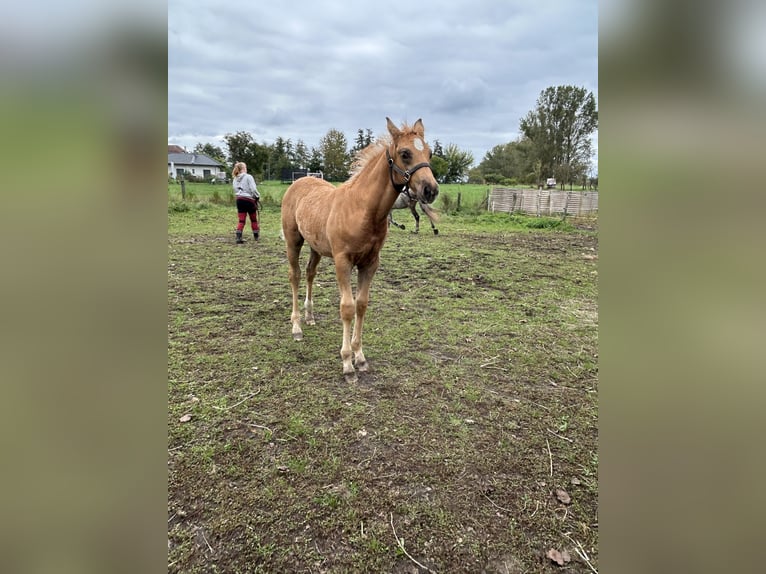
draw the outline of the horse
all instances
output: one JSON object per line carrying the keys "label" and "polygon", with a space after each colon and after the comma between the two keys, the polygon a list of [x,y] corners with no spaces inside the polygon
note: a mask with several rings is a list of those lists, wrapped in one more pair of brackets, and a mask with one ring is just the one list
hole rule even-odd
{"label": "horse", "polygon": [[[380,252],[388,233],[388,215],[399,194],[406,189],[424,204],[432,203],[440,191],[430,165],[431,152],[425,140],[422,119],[418,119],[412,126],[403,123],[400,129],[386,116],[388,133],[359,152],[352,165],[350,179],[337,186],[318,178],[300,178],[290,185],[283,196],[281,208],[282,235],[285,239],[292,296],[292,338],[299,341],[303,338],[298,300],[300,277],[299,255],[305,241],[311,249],[306,268],[307,293],[304,303],[306,325],[314,325],[312,288],[320,259],[327,256],[333,258],[340,297],[339,311],[343,326],[341,353],[345,383],[352,384],[358,381],[357,372],[365,372],[370,369],[362,347],[362,333],[372,280],[379,266]],[[353,297],[351,277],[354,266],[357,270],[357,294]]]}
{"label": "horse", "polygon": [[397,223],[393,218],[393,211],[397,209],[409,208],[414,217],[416,222],[416,226],[413,233],[419,233],[419,227],[420,217],[415,207],[419,204],[421,209],[429,219],[434,235],[438,235],[439,231],[435,226],[435,222],[438,221],[438,214],[427,204],[421,202],[406,193],[400,193],[393,206],[389,216],[389,224],[392,224],[398,228],[404,230],[406,225]]}

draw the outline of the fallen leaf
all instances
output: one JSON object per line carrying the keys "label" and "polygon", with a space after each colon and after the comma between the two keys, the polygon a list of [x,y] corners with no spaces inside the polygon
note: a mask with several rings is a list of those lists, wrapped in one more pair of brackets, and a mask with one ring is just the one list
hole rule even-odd
{"label": "fallen leaf", "polygon": [[556,489],[555,494],[556,498],[563,504],[567,505],[571,503],[571,498],[569,494],[565,490],[561,489]]}
{"label": "fallen leaf", "polygon": [[561,554],[558,550],[553,549],[549,549],[545,556],[562,567],[564,564],[563,558]]}
{"label": "fallen leaf", "polygon": [[550,549],[545,556],[560,566],[562,566],[572,560],[567,550],[560,552],[554,549]]}
{"label": "fallen leaf", "polygon": [[179,422],[188,422],[191,420],[192,416],[191,414],[186,414],[181,417],[180,416]]}

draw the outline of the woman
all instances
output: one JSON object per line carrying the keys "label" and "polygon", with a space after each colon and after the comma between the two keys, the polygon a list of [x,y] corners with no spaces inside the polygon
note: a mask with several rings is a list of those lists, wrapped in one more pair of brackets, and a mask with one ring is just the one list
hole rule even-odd
{"label": "woman", "polygon": [[247,216],[249,215],[254,238],[257,242],[259,238],[259,224],[257,215],[259,198],[260,196],[253,177],[247,173],[247,165],[243,162],[236,162],[232,171],[233,185],[235,193],[236,203],[238,215],[238,223],[236,231],[236,243],[240,244],[244,242],[242,235]]}

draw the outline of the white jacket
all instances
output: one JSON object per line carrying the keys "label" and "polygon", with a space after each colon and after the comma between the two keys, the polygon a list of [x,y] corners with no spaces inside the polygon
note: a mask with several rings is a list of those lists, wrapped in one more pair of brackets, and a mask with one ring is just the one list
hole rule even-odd
{"label": "white jacket", "polygon": [[233,186],[236,196],[253,199],[259,199],[260,195],[258,191],[253,177],[250,174],[244,173],[236,176],[233,181]]}

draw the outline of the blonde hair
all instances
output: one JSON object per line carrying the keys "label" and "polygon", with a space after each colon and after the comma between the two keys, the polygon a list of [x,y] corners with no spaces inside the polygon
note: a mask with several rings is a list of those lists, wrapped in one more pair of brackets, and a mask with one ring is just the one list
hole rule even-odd
{"label": "blonde hair", "polygon": [[232,170],[232,177],[235,177],[241,173],[241,172],[246,171],[246,164],[243,162],[236,162]]}

